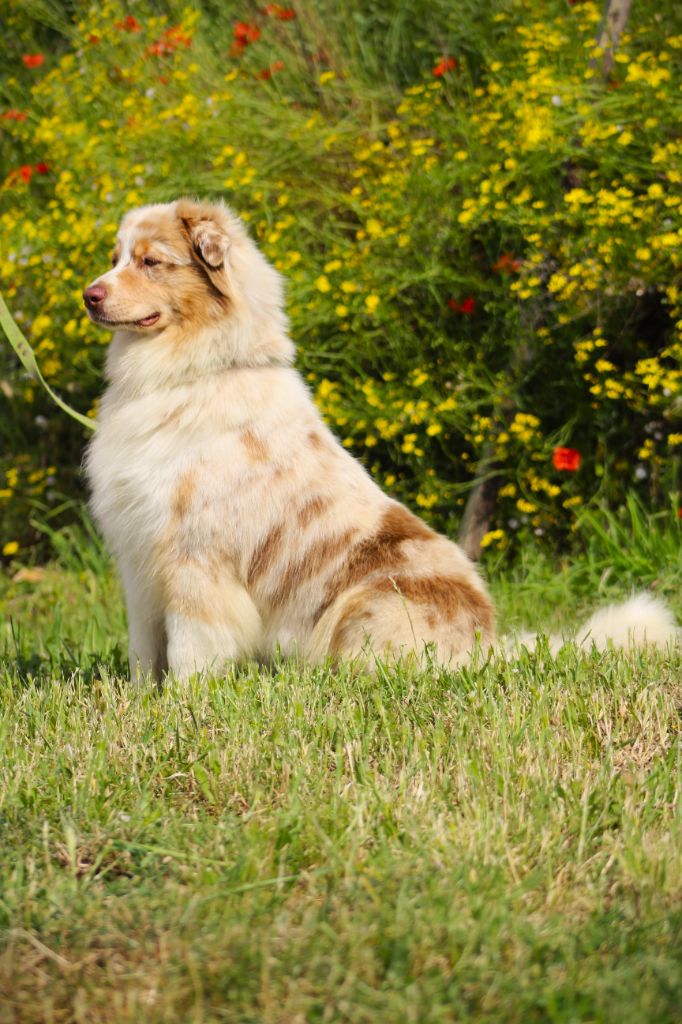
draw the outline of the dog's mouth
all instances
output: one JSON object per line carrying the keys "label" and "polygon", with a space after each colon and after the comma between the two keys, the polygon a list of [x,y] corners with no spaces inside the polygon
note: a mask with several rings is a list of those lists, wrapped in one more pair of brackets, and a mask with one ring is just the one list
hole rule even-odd
{"label": "dog's mouth", "polygon": [[160,313],[156,312],[147,317],[137,321],[135,321],[135,326],[146,327],[152,326],[160,319]]}
{"label": "dog's mouth", "polygon": [[106,317],[90,309],[87,309],[88,314],[93,322],[104,326],[113,327],[134,327],[145,328],[154,326],[160,318],[161,314],[157,312],[139,320],[129,321],[116,321]]}

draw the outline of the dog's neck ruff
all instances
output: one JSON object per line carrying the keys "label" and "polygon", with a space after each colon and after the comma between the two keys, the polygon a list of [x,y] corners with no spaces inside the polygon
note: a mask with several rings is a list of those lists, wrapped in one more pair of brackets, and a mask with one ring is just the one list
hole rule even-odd
{"label": "dog's neck ruff", "polygon": [[228,374],[233,371],[265,369],[285,369],[293,366],[295,346],[284,332],[273,336],[273,343],[239,345],[239,337],[230,337],[229,333],[202,332],[195,338],[182,340],[182,349],[162,331],[153,336],[142,337],[128,330],[114,333],[107,360],[106,375],[118,399],[133,398],[160,392],[167,392]]}

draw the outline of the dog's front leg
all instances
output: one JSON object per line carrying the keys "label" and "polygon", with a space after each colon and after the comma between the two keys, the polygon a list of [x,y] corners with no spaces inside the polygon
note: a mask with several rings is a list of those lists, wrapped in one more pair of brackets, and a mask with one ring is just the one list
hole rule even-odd
{"label": "dog's front leg", "polygon": [[149,675],[159,681],[167,666],[165,625],[163,608],[149,583],[145,583],[123,560],[119,564],[125,596],[129,636],[128,651],[130,675],[133,680]]}
{"label": "dog's front leg", "polygon": [[228,663],[259,653],[262,631],[260,615],[245,588],[227,570],[217,574],[203,566],[200,561],[191,560],[173,567],[168,583],[168,603],[165,618],[168,670],[178,678],[186,678],[197,672],[207,671],[217,673]]}

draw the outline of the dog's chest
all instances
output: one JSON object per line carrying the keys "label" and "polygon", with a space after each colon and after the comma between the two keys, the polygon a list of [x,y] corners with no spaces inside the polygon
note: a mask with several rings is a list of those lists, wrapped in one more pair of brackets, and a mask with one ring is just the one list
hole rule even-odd
{"label": "dog's chest", "polygon": [[193,535],[208,544],[216,531],[218,518],[224,531],[229,521],[237,529],[245,514],[239,494],[247,456],[238,431],[218,430],[210,412],[196,402],[190,419],[175,416],[173,410],[166,407],[161,416],[156,409],[133,408],[103,417],[89,450],[87,465],[92,492],[91,509],[110,546],[117,555],[133,563],[153,561],[157,551],[175,542],[180,534]]}
{"label": "dog's chest", "polygon": [[127,437],[123,434],[116,435],[105,425],[100,428],[92,444],[88,461],[89,476],[92,490],[91,505],[93,513],[107,540],[117,554],[148,552],[163,533],[169,518],[171,498],[174,482],[180,471],[181,451],[171,445],[160,444],[161,438],[157,437],[153,442]]}
{"label": "dog's chest", "polygon": [[[201,460],[203,444],[200,430],[190,430],[173,406],[150,399],[107,408],[105,401],[101,419],[87,455],[87,471],[91,488],[91,510],[109,544],[117,555],[136,562],[149,560],[160,541],[167,535],[179,486],[189,470]],[[201,418],[201,405],[196,417]]]}

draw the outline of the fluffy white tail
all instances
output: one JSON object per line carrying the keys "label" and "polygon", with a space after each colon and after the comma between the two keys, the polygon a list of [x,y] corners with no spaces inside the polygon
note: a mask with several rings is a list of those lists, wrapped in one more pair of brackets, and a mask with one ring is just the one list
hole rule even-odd
{"label": "fluffy white tail", "polygon": [[[593,645],[600,651],[611,645],[618,648],[639,648],[649,645],[661,648],[682,642],[682,630],[677,624],[671,611],[664,602],[646,593],[641,593],[620,604],[609,605],[597,611],[580,627],[572,638],[581,649],[590,650]],[[537,634],[521,633],[506,639],[505,646],[508,652],[522,645],[533,650],[537,640]],[[555,654],[569,638],[552,634],[549,639],[550,650]]]}

